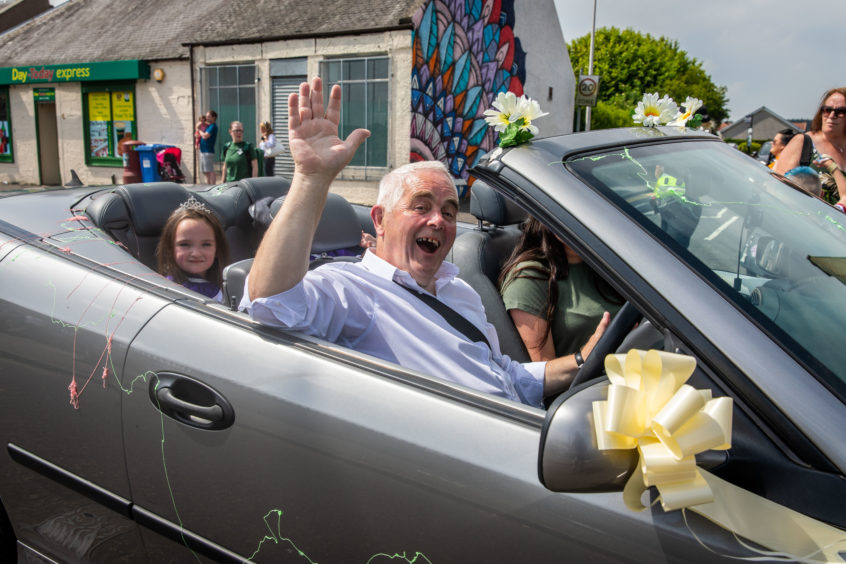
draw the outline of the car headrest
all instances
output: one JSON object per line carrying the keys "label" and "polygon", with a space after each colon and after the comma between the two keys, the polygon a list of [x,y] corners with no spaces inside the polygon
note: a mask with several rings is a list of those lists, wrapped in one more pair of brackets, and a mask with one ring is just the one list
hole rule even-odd
{"label": "car headrest", "polygon": [[230,226],[247,217],[247,211],[250,205],[250,201],[242,186],[237,184],[233,184],[207,192],[199,193],[193,193],[194,197],[209,207],[218,217],[224,227]]}
{"label": "car headrest", "polygon": [[167,182],[158,182],[147,184],[130,184],[117,187],[115,191],[124,201],[129,212],[130,218],[136,234],[140,236],[159,236],[170,214],[183,202],[188,199],[189,193],[185,187],[179,184]]}
{"label": "car headrest", "polygon": [[[328,193],[327,200],[314,236],[311,252],[315,254],[349,248],[358,247],[361,241],[362,227],[355,210],[349,202],[338,194]],[[285,195],[274,200],[270,207],[271,216],[275,217],[285,199]]]}
{"label": "car headrest", "polygon": [[128,230],[130,225],[129,213],[125,203],[124,199],[112,191],[105,191],[93,195],[91,203],[86,207],[85,212],[91,219],[93,224],[109,233],[115,230]]}
{"label": "car headrest", "polygon": [[252,202],[256,202],[262,198],[267,197],[271,197],[275,198],[287,194],[290,187],[290,181],[285,178],[276,176],[270,177],[252,177],[239,180],[237,183],[243,187]]}
{"label": "car headrest", "polygon": [[499,226],[511,225],[520,223],[528,217],[524,210],[497,192],[483,181],[476,179],[471,188],[470,213],[478,219]]}

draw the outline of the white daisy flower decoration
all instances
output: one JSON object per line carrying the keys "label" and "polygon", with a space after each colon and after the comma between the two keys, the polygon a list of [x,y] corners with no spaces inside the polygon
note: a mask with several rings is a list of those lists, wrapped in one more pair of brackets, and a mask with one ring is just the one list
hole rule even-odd
{"label": "white daisy flower decoration", "polygon": [[658,93],[647,93],[637,105],[633,117],[634,123],[642,123],[644,126],[651,127],[668,124],[678,113],[678,107],[674,101],[666,95],[659,99]]}
{"label": "white daisy flower decoration", "polygon": [[682,106],[684,110],[683,112],[679,111],[672,121],[667,125],[674,126],[685,126],[698,109],[702,107],[703,103],[702,100],[688,96]]}
{"label": "white daisy flower decoration", "polygon": [[549,114],[542,111],[539,104],[534,100],[523,95],[518,98],[513,92],[505,92],[497,95],[496,100],[492,103],[493,108],[484,111],[485,120],[499,135],[499,147],[508,147],[523,143],[533,138],[540,131],[531,121]]}
{"label": "white daisy flower decoration", "polygon": [[489,125],[494,127],[496,132],[502,132],[514,121],[513,117],[517,109],[518,104],[518,100],[515,94],[511,92],[502,92],[497,95],[496,99],[492,104],[494,109],[489,109],[484,112],[485,120]]}
{"label": "white daisy flower decoration", "polygon": [[518,101],[517,113],[514,121],[520,128],[521,130],[528,131],[535,135],[539,132],[538,128],[532,124],[532,120],[548,115],[548,112],[542,111],[538,102],[522,95]]}

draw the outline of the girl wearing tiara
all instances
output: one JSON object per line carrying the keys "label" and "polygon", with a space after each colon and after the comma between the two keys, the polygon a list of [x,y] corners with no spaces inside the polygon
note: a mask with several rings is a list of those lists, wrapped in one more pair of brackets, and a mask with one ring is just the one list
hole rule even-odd
{"label": "girl wearing tiara", "polygon": [[217,301],[221,301],[222,270],[229,260],[229,249],[223,233],[223,228],[217,216],[206,206],[192,196],[172,213],[166,222],[156,250],[159,273],[171,280]]}

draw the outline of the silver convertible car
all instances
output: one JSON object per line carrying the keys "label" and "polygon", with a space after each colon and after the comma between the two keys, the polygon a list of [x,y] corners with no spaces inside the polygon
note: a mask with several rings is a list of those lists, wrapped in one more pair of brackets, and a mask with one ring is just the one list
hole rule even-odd
{"label": "silver convertible car", "polygon": [[[541,410],[452,384],[447,374],[417,372],[301,333],[265,328],[236,309],[261,233],[258,208],[272,215],[289,186],[282,178],[249,179],[197,191],[169,183],[64,189],[3,197],[0,209],[0,560],[25,562],[192,562],[237,561],[309,563],[602,562],[709,562],[782,553],[796,559],[843,561],[846,517],[846,216],[708,134],[664,128],[641,128],[566,135],[490,152],[474,170],[470,209],[479,224],[462,224],[450,258],[480,295],[505,353],[522,362],[529,358],[501,301],[495,282],[528,214],[537,217],[578,253],[626,302],[568,390]],[[597,405],[617,394],[608,383],[618,360],[665,354],[692,363],[688,386],[715,399],[729,398],[730,448],[708,448],[684,460],[731,489],[729,517],[761,502],[766,509],[734,526],[702,515],[695,505],[664,509],[667,492],[642,483],[641,511],[630,510],[623,490],[643,473],[645,444],[601,450]],[[233,261],[226,273],[221,304],[156,275],[154,250],[166,217],[192,194],[213,209],[225,225]],[[314,241],[315,266],[335,259],[331,250],[358,245],[361,229],[372,230],[367,209],[332,195]],[[795,525],[776,530],[779,538],[805,535],[811,521],[834,540],[776,546],[747,533],[758,519],[789,514]]]}

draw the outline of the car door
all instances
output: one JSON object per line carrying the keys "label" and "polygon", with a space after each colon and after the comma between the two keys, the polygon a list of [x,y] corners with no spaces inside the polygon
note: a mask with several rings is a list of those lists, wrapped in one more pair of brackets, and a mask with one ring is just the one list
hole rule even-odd
{"label": "car door", "polygon": [[[538,516],[531,508],[553,497],[538,486],[535,466],[542,413],[459,390],[433,379],[397,371],[397,367],[367,360],[327,344],[271,332],[258,331],[240,316],[218,316],[184,307],[169,307],[158,314],[133,343],[127,362],[128,374],[152,372],[183,380],[184,387],[174,393],[203,404],[201,388],[208,391],[206,398],[231,407],[231,426],[214,430],[190,415],[190,407],[174,418],[162,413],[162,405],[145,394],[128,403],[124,414],[128,465],[137,511],[151,514],[160,526],[146,535],[148,545],[161,554],[173,554],[183,544],[181,558],[193,558],[191,551],[216,559],[247,558],[262,561],[366,562],[371,558],[422,555],[433,562],[481,558],[519,560],[525,555],[549,554],[548,542],[565,546],[536,525]],[[192,544],[192,534],[206,539],[204,544]]]}
{"label": "car door", "polygon": [[[46,556],[68,562],[115,562],[144,552],[136,525],[128,516],[131,494],[123,457],[121,403],[132,391],[117,380],[129,342],[162,303],[139,289],[96,271],[97,265],[61,251],[58,247],[37,242],[33,236],[0,239],[0,330],[0,426],[4,443],[0,463],[0,499],[14,526],[17,540]],[[75,387],[77,394],[73,403],[69,387]]]}
{"label": "car door", "polygon": [[[574,561],[672,562],[713,561],[715,555],[698,544],[678,514],[632,513],[624,507],[620,491],[564,494],[547,491],[539,482],[537,465],[544,411],[483,395],[309,338],[256,328],[240,314],[188,304],[173,304],[158,313],[133,342],[127,357],[126,376],[150,373],[147,392],[134,394],[124,405],[124,432],[135,517],[143,524],[143,536],[153,559],[355,562],[549,561],[563,556]],[[736,542],[727,531],[711,531],[706,523],[698,531],[715,546]]]}

